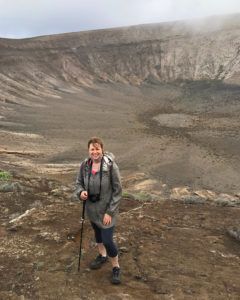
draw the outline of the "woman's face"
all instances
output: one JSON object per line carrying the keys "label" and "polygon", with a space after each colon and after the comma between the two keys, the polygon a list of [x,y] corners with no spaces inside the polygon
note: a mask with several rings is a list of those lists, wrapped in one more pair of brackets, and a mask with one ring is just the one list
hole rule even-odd
{"label": "woman's face", "polygon": [[88,150],[89,150],[89,155],[92,160],[97,161],[101,159],[103,155],[103,150],[101,146],[97,143],[93,144],[91,143]]}

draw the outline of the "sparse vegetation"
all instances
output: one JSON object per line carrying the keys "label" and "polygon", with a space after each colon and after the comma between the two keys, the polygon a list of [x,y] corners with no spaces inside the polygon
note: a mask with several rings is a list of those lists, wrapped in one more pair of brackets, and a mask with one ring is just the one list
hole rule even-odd
{"label": "sparse vegetation", "polygon": [[2,170],[0,170],[0,181],[9,181],[12,177],[12,176],[9,172]]}
{"label": "sparse vegetation", "polygon": [[142,202],[153,200],[154,196],[149,193],[142,191],[137,192],[133,193],[133,192],[124,191],[123,194],[123,198],[126,198]]}

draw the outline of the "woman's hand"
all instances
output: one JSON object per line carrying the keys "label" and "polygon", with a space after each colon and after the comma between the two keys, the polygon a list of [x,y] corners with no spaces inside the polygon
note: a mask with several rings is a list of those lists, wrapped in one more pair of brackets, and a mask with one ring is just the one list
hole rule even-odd
{"label": "woman's hand", "polygon": [[84,201],[86,201],[88,197],[88,192],[86,191],[82,191],[80,195],[80,199]]}
{"label": "woman's hand", "polygon": [[106,214],[105,213],[103,220],[103,225],[110,225],[112,220],[112,217],[110,215]]}

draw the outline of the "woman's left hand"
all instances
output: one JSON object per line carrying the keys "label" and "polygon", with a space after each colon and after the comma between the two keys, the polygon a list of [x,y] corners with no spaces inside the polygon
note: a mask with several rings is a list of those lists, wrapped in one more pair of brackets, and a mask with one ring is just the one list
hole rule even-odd
{"label": "woman's left hand", "polygon": [[106,214],[105,213],[103,220],[103,225],[110,225],[112,220],[112,217],[110,215]]}

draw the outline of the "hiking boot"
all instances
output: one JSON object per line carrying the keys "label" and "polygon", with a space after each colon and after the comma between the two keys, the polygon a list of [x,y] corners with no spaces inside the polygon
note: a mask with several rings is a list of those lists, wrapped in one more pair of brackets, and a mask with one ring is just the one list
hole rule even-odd
{"label": "hiking boot", "polygon": [[114,267],[112,271],[112,277],[111,282],[114,284],[119,284],[121,283],[120,274],[121,274],[120,269],[119,267]]}
{"label": "hiking boot", "polygon": [[90,269],[98,269],[106,262],[107,262],[108,259],[107,256],[105,257],[100,254],[90,263]]}

